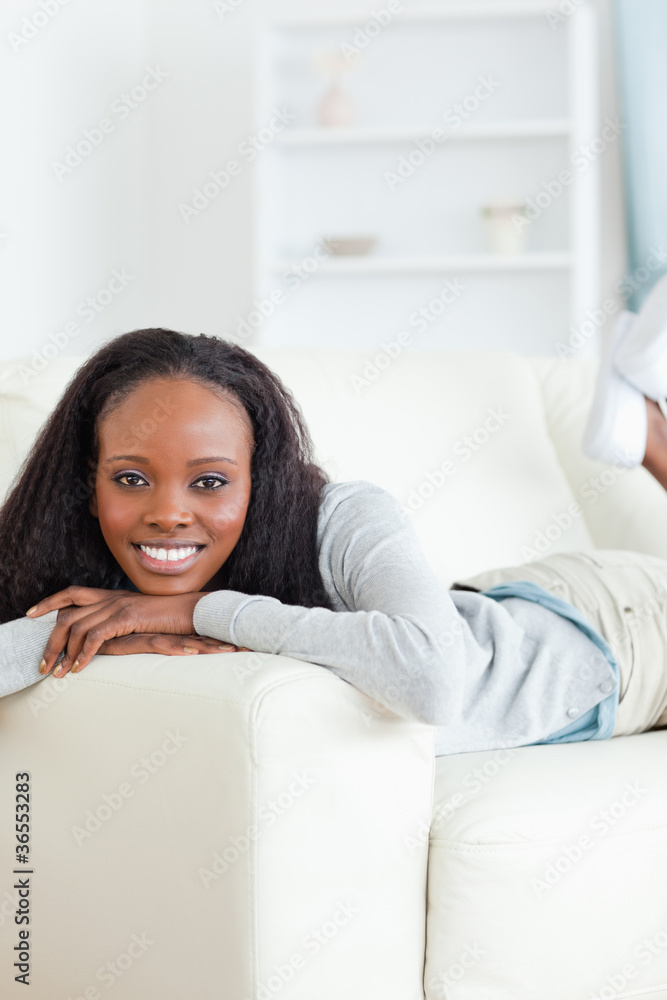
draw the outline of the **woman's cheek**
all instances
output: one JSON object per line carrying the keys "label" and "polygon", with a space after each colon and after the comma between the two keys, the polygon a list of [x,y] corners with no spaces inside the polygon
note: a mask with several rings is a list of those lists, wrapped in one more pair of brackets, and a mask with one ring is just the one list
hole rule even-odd
{"label": "woman's cheek", "polygon": [[111,497],[109,491],[102,488],[98,490],[98,508],[100,525],[107,541],[111,538],[117,539],[120,543],[124,537],[136,523],[136,511],[130,499],[118,495]]}
{"label": "woman's cheek", "polygon": [[220,508],[216,520],[217,526],[222,530],[229,530],[233,528],[242,528],[247,512],[249,496],[247,491],[240,492],[236,495],[227,498],[227,502]]}

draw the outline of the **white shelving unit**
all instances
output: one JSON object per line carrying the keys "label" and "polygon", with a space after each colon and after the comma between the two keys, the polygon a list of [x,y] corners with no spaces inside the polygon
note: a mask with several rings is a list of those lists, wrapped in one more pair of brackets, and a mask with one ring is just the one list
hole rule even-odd
{"label": "white shelving unit", "polygon": [[[437,296],[444,280],[458,276],[466,291],[415,340],[415,348],[496,349],[551,355],[600,300],[599,183],[597,158],[571,159],[600,135],[597,88],[597,34],[594,11],[584,2],[565,23],[552,27],[546,15],[558,5],[537,0],[509,3],[403,3],[403,10],[362,49],[362,66],[342,83],[357,105],[357,120],[351,128],[324,128],[317,125],[316,107],[328,84],[310,68],[313,53],[349,45],[371,16],[372,7],[349,9],[341,3],[275,3],[261,28],[258,49],[257,130],[266,125],[275,107],[287,107],[296,117],[257,157],[257,300],[281,289],[283,301],[257,329],[257,343],[342,346],[370,350],[405,328],[411,314]],[[525,251],[511,256],[490,253],[480,207],[503,197],[530,201],[540,209],[528,226]],[[375,250],[365,256],[326,256],[316,249],[325,238],[375,236]],[[455,128],[443,125],[445,113],[465,101],[481,78],[495,81],[496,89]],[[447,134],[420,166],[397,182],[387,181],[437,127]],[[569,170],[573,179],[555,196],[561,171]]]}

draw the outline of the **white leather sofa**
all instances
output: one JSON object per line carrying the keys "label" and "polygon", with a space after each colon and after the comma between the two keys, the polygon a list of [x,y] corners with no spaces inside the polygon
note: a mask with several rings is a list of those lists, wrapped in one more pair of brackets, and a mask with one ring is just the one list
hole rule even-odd
{"label": "white leather sofa", "polygon": [[[283,657],[244,653],[182,658],[147,655],[96,658],[79,676],[46,680],[0,701],[0,997],[51,1000],[438,1000],[602,1000],[632,997],[667,999],[667,731],[605,741],[433,757],[433,728],[401,719],[322,667]],[[294,391],[307,416],[321,460],[334,479],[369,479],[388,489],[410,510],[430,560],[445,584],[493,566],[516,564],[546,551],[628,547],[667,557],[667,496],[642,468],[629,472],[592,463],[579,450],[595,364],[493,354],[409,353],[369,368],[367,355],[337,351],[257,349]],[[5,490],[44,418],[80,359],[56,358],[38,375],[22,380],[20,362],[0,365],[0,486]],[[15,774],[28,770],[32,781],[31,988],[15,984],[16,908],[13,813]]]}

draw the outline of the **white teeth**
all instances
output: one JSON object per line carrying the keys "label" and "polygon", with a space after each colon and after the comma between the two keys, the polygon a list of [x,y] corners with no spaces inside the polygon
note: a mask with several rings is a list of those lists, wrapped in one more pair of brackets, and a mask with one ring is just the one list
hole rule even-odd
{"label": "white teeth", "polygon": [[152,558],[161,561],[181,561],[189,557],[197,551],[197,546],[190,546],[177,549],[154,548],[143,545],[140,545],[141,550],[146,553]]}

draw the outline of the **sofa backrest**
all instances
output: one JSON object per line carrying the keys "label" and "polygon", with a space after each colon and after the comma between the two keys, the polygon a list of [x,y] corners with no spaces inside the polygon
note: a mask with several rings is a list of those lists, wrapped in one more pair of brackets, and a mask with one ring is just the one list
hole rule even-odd
{"label": "sofa backrest", "polygon": [[[444,583],[496,566],[522,563],[551,552],[599,547],[636,549],[667,557],[667,495],[643,468],[629,471],[589,461],[581,451],[581,438],[594,387],[595,362],[524,357],[505,353],[455,352],[407,352],[380,368],[367,354],[348,350],[256,347],[252,350],[278,374],[294,393],[310,427],[319,460],[333,480],[368,479],[392,492],[409,513],[431,563]],[[0,364],[0,489],[4,495],[43,422],[83,357],[58,357],[39,373],[33,373],[28,358]]]}

